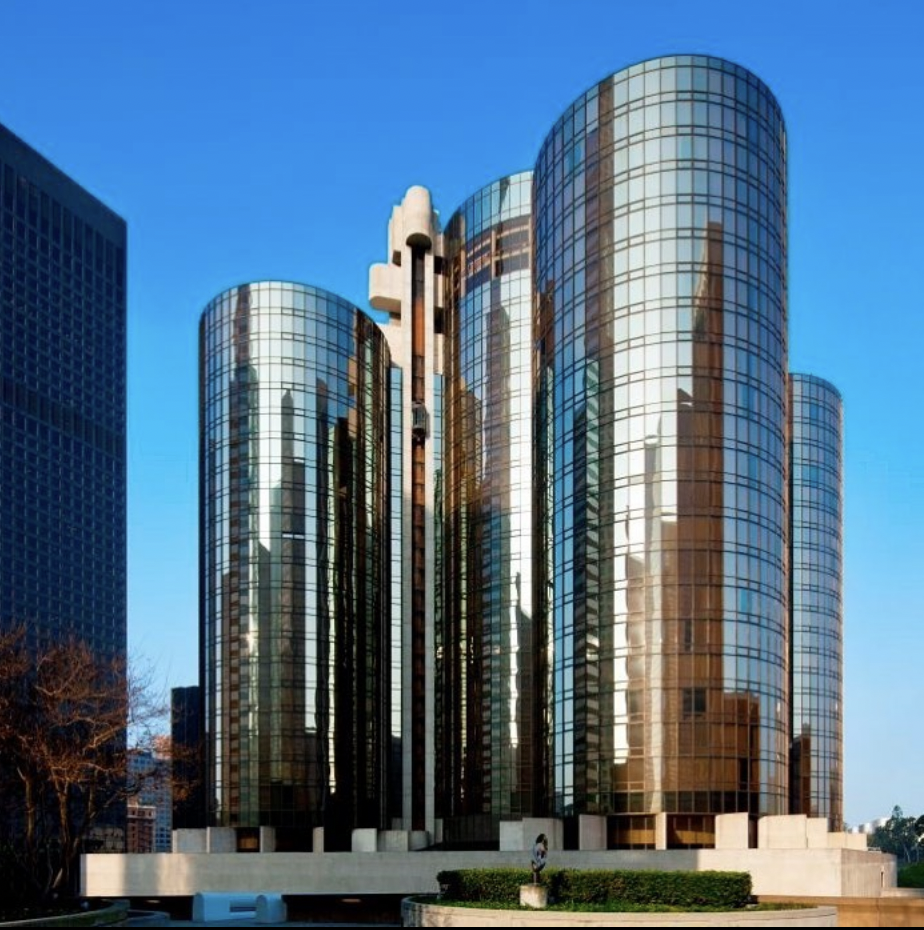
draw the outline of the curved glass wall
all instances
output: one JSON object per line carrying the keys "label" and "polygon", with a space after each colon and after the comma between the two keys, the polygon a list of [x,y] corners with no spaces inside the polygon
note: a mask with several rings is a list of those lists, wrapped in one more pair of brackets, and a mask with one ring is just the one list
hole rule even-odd
{"label": "curved glass wall", "polygon": [[352,827],[385,827],[390,714],[389,641],[389,351],[379,328],[349,303],[316,287],[264,281],[227,290],[206,307],[200,324],[202,641],[210,823],[251,829],[276,825],[279,843],[306,849],[312,826],[325,826],[325,849],[349,848]]}
{"label": "curved glass wall", "polygon": [[500,820],[532,815],[536,744],[533,737],[534,645],[532,593],[532,421],[530,236],[532,175],[528,172],[506,177],[481,189],[455,212],[445,230],[446,293],[445,312],[443,575],[443,610],[437,633],[437,816],[443,817],[444,841],[452,845],[497,840]]}
{"label": "curved glass wall", "polygon": [[829,818],[829,829],[838,830],[843,824],[842,609],[842,403],[839,392],[830,383],[810,375],[790,375],[791,580],[792,693],[791,812]]}
{"label": "curved glass wall", "polygon": [[535,171],[536,405],[538,554],[536,595],[548,660],[544,719],[550,755],[547,807],[555,814],[612,813],[609,845],[653,846],[656,814],[666,813],[669,846],[710,844],[715,813],[785,814],[788,785],[788,652],[786,404],[786,140],[781,109],[764,83],[741,67],[712,57],[678,56],[642,62],[598,83],[567,109],[543,144]]}

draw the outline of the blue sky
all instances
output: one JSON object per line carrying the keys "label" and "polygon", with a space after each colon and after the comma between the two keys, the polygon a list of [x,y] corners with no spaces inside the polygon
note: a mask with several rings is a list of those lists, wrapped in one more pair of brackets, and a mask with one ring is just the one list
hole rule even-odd
{"label": "blue sky", "polygon": [[129,625],[132,650],[152,661],[170,686],[197,681],[197,320],[204,303],[229,285],[267,277],[298,280],[328,288],[366,307],[368,265],[384,260],[389,212],[410,184],[426,184],[444,218],[471,193],[500,175],[531,167],[541,142],[560,112],[592,83],[632,62],[666,53],[708,53],[732,59],[761,75],[779,99],[788,123],[790,161],[790,368],[827,377],[843,392],[846,415],[845,817],[852,824],[888,813],[894,804],[924,814],[920,665],[924,650],[924,499],[922,417],[916,383],[924,334],[921,276],[924,265],[924,189],[921,182],[924,4],[905,2],[652,2],[486,3],[412,5],[284,0],[160,0],[155,5],[109,0],[5,0],[0,7],[2,46],[1,121],[125,217],[129,225]]}

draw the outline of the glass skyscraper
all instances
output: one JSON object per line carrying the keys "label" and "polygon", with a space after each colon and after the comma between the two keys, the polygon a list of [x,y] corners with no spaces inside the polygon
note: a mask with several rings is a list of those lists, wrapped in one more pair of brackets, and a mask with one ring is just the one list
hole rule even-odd
{"label": "glass skyscraper", "polygon": [[325,850],[348,848],[353,827],[387,827],[390,704],[389,388],[389,352],[383,334],[369,318],[341,298],[316,288],[281,282],[259,282],[228,289],[205,308],[200,325],[202,636],[207,799],[212,824],[255,830],[263,825],[277,827],[277,848],[307,848],[313,827],[324,827]]}
{"label": "glass skyscraper", "polygon": [[791,588],[792,646],[792,737],[790,783],[790,812],[828,818],[830,829],[840,830],[843,820],[843,689],[842,594],[843,572],[842,535],[843,510],[842,491],[842,400],[836,388],[824,379],[794,373],[790,376]]}
{"label": "glass skyscraper", "polygon": [[549,666],[546,684],[550,812],[615,814],[610,840],[623,846],[653,843],[656,814],[668,813],[668,842],[676,847],[710,842],[714,814],[745,811],[755,815],[787,812],[788,638],[786,427],[786,137],[780,108],[764,83],[738,66],[713,58],[678,56],[647,61],[608,77],[579,98],[556,123],[539,152],[534,184],[537,377],[537,518],[543,558],[537,569],[537,607]]}
{"label": "glass skyscraper", "polygon": [[[597,816],[608,847],[709,847],[719,813],[824,815],[837,828],[841,809],[840,405],[825,381],[788,374],[786,129],[770,89],[745,68],[708,56],[671,56],[638,63],[595,84],[563,113],[540,147],[534,171],[511,175],[479,189],[442,225],[426,188],[412,187],[390,215],[386,261],[370,268],[370,304],[389,317],[376,325],[347,303],[309,287],[269,283],[229,290],[205,310],[202,333],[203,676],[213,822],[231,827],[341,825],[386,827],[408,832],[408,846],[489,847],[512,835],[504,821],[563,818],[565,844],[579,843],[582,815]],[[364,474],[366,498],[352,490]]]}
{"label": "glass skyscraper", "polygon": [[532,560],[532,393],[531,172],[525,172],[491,183],[467,200],[449,220],[444,235],[446,274],[444,365],[443,595],[436,636],[437,743],[436,762],[437,807],[446,843],[497,839],[499,820],[530,815],[534,809],[540,747],[536,741],[535,660]]}
{"label": "glass skyscraper", "polygon": [[35,645],[72,637],[86,642],[101,660],[124,656],[126,647],[126,226],[123,220],[4,127],[0,126],[0,551],[0,630],[24,624]]}

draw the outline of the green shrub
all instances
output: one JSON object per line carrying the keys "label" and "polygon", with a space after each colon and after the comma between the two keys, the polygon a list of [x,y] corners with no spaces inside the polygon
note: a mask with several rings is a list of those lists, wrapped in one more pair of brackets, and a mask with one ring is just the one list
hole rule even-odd
{"label": "green shrub", "polygon": [[924,862],[920,862],[901,868],[898,872],[898,886],[912,888],[924,888]]}
{"label": "green shrub", "polygon": [[501,901],[508,900],[519,903],[519,887],[531,881],[531,871],[527,869],[504,868],[481,869],[445,870],[438,873],[437,879],[447,898],[459,901]]}
{"label": "green shrub", "polygon": [[[751,892],[751,878],[749,873],[704,871],[693,872],[644,870],[640,871],[607,870],[551,869],[543,873],[543,883],[547,885],[551,898],[562,904],[599,906],[604,905],[661,906],[688,909],[708,908],[720,910],[742,908],[748,903]],[[463,902],[519,902],[519,887],[532,879],[528,869],[501,869],[470,869],[441,871],[437,878],[448,899]]]}

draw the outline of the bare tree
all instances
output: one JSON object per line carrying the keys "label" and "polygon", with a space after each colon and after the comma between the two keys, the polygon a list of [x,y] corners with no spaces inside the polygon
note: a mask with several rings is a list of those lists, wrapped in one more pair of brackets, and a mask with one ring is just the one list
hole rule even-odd
{"label": "bare tree", "polygon": [[30,645],[22,628],[0,635],[0,758],[6,779],[7,811],[2,824],[7,833],[7,847],[34,894],[42,897],[74,891],[78,858],[93,830],[111,814],[123,823],[125,800],[145,789],[145,780],[158,777],[158,769],[129,778],[127,760],[129,749],[152,744],[166,713],[164,700],[153,689],[150,675],[137,675],[121,660],[103,661],[85,643],[74,640],[37,648]]}

